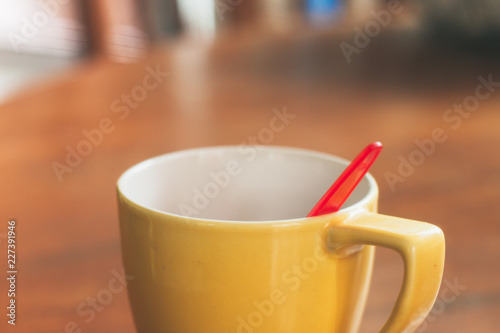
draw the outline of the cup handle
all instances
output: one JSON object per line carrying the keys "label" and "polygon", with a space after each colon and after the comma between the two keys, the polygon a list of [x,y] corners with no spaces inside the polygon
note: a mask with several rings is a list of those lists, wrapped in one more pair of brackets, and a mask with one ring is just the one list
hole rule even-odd
{"label": "cup handle", "polygon": [[338,222],[333,221],[327,228],[327,245],[329,249],[340,256],[349,254],[362,244],[386,247],[397,251],[402,257],[404,264],[404,275],[401,290],[391,315],[379,333],[407,333],[414,332],[423,321],[433,306],[440,286],[444,267],[445,244],[443,232],[440,228],[428,223],[372,213],[363,212]]}

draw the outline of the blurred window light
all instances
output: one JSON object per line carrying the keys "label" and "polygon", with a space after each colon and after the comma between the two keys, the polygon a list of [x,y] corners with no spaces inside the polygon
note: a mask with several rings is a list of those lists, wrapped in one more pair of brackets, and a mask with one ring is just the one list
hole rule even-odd
{"label": "blurred window light", "polygon": [[215,0],[205,0],[201,1],[197,0],[179,0],[178,3],[179,14],[183,27],[188,34],[199,38],[204,41],[211,41],[215,38],[216,30],[216,15]]}
{"label": "blurred window light", "polygon": [[86,46],[86,29],[82,22],[82,17],[78,0],[20,0],[16,1],[8,0],[0,0],[0,50],[15,52],[49,54],[64,56],[73,56],[81,54]]}

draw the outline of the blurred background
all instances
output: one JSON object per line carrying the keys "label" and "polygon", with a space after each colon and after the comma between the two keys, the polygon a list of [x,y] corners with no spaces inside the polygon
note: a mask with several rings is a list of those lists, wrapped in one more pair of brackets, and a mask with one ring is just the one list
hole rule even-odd
{"label": "blurred background", "polygon": [[[394,76],[419,74],[413,79],[420,80],[418,76],[428,74],[429,69],[423,68],[428,57],[435,56],[445,63],[466,60],[473,61],[488,55],[496,55],[500,48],[498,41],[500,30],[500,5],[497,1],[445,0],[402,1],[388,0],[184,0],[22,0],[15,2],[0,0],[0,97],[26,84],[97,55],[104,55],[113,61],[128,62],[140,59],[151,46],[160,43],[173,43],[179,39],[189,38],[206,46],[228,35],[252,35],[264,37],[277,34],[292,36],[316,33],[315,38],[303,39],[297,48],[307,53],[301,66],[323,66],[315,60],[328,57],[338,58],[338,39],[351,44],[356,50],[344,44],[343,52],[351,58],[361,58],[351,67],[342,58],[334,69],[331,65],[327,76],[334,72],[336,77],[352,79],[361,75],[361,79],[374,78],[386,80],[398,80]],[[371,62],[391,63],[389,68],[370,69],[364,72]],[[368,52],[359,52],[372,38],[365,33],[377,35]],[[356,34],[356,28],[361,30],[365,37]],[[359,45],[353,43],[357,35]],[[451,56],[458,59],[440,59]],[[394,73],[395,68],[402,73]]]}
{"label": "blurred background", "polygon": [[[43,332],[135,332],[126,293],[115,294],[89,321],[76,310],[106,290],[107,284],[122,267],[114,187],[116,179],[126,168],[147,158],[172,151],[203,146],[247,143],[292,146],[326,152],[350,159],[371,141],[381,140],[386,147],[371,171],[380,185],[380,212],[438,224],[447,236],[447,261],[441,294],[433,310],[418,332],[497,332],[500,325],[500,204],[500,92],[500,1],[490,0],[21,0],[0,0],[0,165],[3,176],[0,182],[0,247],[5,245],[7,219],[17,219],[19,235],[19,326],[11,327],[0,321],[0,331]],[[397,254],[378,248],[372,288],[361,332],[377,332],[389,315],[400,287],[403,267]],[[291,115],[285,129],[269,138],[261,135],[278,109]],[[446,138],[424,154],[417,142],[430,144],[434,130],[443,130]],[[2,281],[0,304],[7,302]],[[2,257],[0,269],[6,268]]]}

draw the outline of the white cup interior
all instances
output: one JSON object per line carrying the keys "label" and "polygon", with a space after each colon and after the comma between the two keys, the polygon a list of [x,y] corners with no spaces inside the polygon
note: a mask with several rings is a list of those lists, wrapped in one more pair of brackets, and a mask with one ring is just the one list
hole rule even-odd
{"label": "white cup interior", "polygon": [[[329,155],[300,149],[276,147],[230,146],[195,149],[163,155],[142,162],[125,172],[118,181],[119,191],[128,199],[143,207],[171,214],[187,216],[203,219],[231,221],[270,221],[296,219],[305,217],[349,163],[345,160]],[[371,176],[367,174],[344,205],[343,209],[365,200],[376,187],[375,182]]]}

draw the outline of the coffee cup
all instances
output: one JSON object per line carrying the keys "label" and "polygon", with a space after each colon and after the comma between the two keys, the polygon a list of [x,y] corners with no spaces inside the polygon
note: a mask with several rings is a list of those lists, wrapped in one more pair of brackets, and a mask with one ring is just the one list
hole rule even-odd
{"label": "coffee cup", "polygon": [[443,232],[433,224],[379,214],[377,210],[378,188],[375,179],[367,173],[339,212],[307,218],[307,214],[348,164],[346,160],[327,154],[300,149],[268,146],[242,146],[206,147],[176,152],[152,158],[133,166],[120,177],[117,185],[122,251],[126,274],[134,277],[128,284],[129,299],[138,333],[201,333],[335,333],[358,332],[368,292],[376,246],[387,247],[399,253],[404,263],[403,283],[391,315],[380,332],[389,333],[413,332],[431,309],[438,292],[443,272],[445,247]]}

